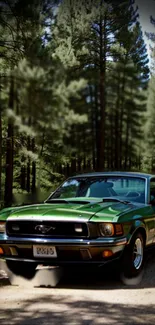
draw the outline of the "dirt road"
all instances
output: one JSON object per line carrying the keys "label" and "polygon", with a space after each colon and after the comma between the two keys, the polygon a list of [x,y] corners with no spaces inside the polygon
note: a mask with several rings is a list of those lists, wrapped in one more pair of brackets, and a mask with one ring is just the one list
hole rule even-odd
{"label": "dirt road", "polygon": [[56,288],[35,288],[32,286],[27,287],[23,286],[10,286],[8,280],[5,276],[4,272],[0,271],[0,325],[48,325],[59,324],[66,325],[71,324],[75,325],[114,324],[124,325],[133,324],[142,324],[151,325],[155,323],[155,257],[152,257],[146,264],[142,282],[138,285],[133,287],[125,286],[120,282],[118,278],[113,278],[111,274],[109,276],[103,273],[85,274],[83,278],[81,273],[77,273],[69,277],[63,277]]}

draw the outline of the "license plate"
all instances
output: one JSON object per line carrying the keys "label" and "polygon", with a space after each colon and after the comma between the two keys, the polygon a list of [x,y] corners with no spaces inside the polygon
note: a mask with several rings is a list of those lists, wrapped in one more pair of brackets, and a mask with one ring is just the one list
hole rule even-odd
{"label": "license plate", "polygon": [[56,248],[53,246],[46,246],[38,245],[34,245],[33,248],[33,256],[36,257],[43,257],[52,258],[56,258],[57,256]]}

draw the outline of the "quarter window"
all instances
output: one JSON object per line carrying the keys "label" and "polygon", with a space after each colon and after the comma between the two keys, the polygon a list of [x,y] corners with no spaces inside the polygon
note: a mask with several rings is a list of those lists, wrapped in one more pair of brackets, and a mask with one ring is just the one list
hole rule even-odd
{"label": "quarter window", "polygon": [[150,184],[150,200],[153,201],[151,200],[155,199],[155,179],[151,179]]}

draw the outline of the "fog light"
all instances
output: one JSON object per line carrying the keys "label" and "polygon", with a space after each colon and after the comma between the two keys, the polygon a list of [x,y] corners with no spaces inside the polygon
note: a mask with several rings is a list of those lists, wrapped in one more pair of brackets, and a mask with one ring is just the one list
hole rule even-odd
{"label": "fog light", "polygon": [[3,255],[4,253],[3,249],[0,247],[0,255]]}
{"label": "fog light", "polygon": [[74,227],[75,231],[75,232],[82,233],[83,231],[82,225],[80,224],[75,224],[75,229]]}
{"label": "fog light", "polygon": [[110,250],[104,250],[102,253],[102,255],[104,258],[111,257],[113,254],[114,253]]}

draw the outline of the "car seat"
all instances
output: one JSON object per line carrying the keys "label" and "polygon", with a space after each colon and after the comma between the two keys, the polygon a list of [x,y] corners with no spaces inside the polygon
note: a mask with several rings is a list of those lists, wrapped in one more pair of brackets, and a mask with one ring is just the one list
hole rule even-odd
{"label": "car seat", "polygon": [[91,185],[90,185],[89,189],[89,193],[88,196],[91,197],[106,197],[115,196],[117,195],[115,191],[114,191],[112,187],[113,187],[113,183],[111,182],[96,182]]}

